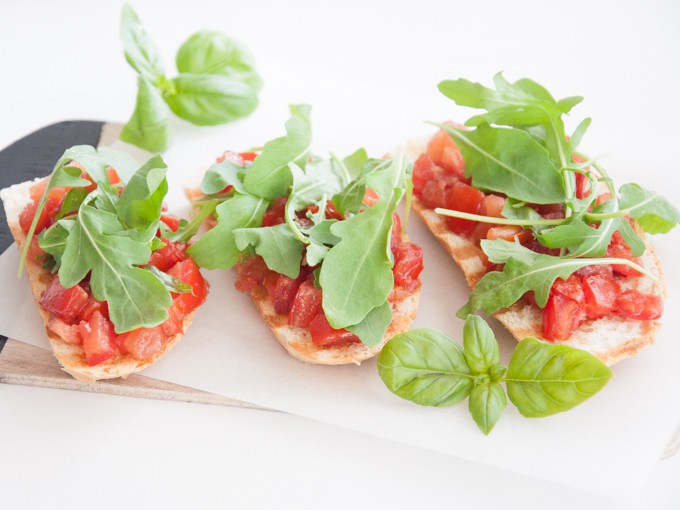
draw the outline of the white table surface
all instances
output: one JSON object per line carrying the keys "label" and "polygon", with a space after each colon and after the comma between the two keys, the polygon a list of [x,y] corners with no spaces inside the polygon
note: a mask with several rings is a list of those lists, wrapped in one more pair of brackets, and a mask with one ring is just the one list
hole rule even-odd
{"label": "white table surface", "polygon": [[[587,101],[577,113],[595,117],[585,149],[612,155],[607,162],[624,180],[651,162],[669,175],[677,175],[679,102],[674,99],[680,89],[680,9],[675,2],[562,2],[550,8],[545,2],[370,2],[279,2],[193,2],[136,1],[134,5],[163,53],[169,71],[176,48],[190,33],[202,28],[219,28],[244,41],[254,52],[265,82],[260,109],[250,118],[233,125],[209,129],[210,137],[221,132],[232,147],[245,147],[279,134],[287,102],[307,101],[314,105],[316,148],[343,153],[362,145],[377,154],[424,130],[421,120],[454,117],[456,110],[435,91],[440,79],[462,76],[488,83],[492,74],[503,69],[511,79],[530,75],[560,96],[582,94]],[[423,507],[430,505],[523,508],[680,508],[680,455],[659,462],[638,494],[625,500],[610,499],[280,413],[153,401],[34,388],[0,385],[0,496],[3,508],[37,508],[93,505],[110,509],[126,505],[171,508],[200,507],[267,508]],[[134,75],[122,58],[118,36],[119,4],[80,1],[36,2],[5,0],[0,5],[0,147],[50,122],[82,118],[125,121],[132,111],[135,92]],[[175,121],[176,143],[195,144],[207,132]],[[204,165],[221,149],[213,147],[178,162]],[[662,185],[667,194],[679,189],[676,176]]]}

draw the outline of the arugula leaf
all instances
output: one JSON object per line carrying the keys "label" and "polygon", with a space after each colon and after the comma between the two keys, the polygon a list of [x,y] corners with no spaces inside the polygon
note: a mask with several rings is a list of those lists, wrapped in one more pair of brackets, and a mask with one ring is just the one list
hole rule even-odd
{"label": "arugula leaf", "polygon": [[338,222],[331,227],[331,233],[342,240],[328,251],[321,268],[320,280],[323,291],[323,308],[331,326],[337,329],[355,325],[362,321],[371,310],[384,303],[393,287],[392,261],[390,250],[390,236],[393,220],[392,216],[406,188],[406,173],[408,165],[404,154],[397,154],[385,167],[370,174],[367,178],[367,185],[381,197],[377,204],[363,212],[344,221]]}
{"label": "arugula leaf", "polygon": [[144,28],[135,12],[128,4],[124,4],[121,13],[120,35],[123,45],[125,57],[128,63],[141,75],[149,81],[154,82],[162,76],[164,72],[163,66],[159,52],[152,40]]}
{"label": "arugula leaf", "polygon": [[123,191],[117,203],[116,209],[118,217],[123,224],[141,231],[152,227],[154,232],[162,211],[162,202],[168,190],[168,185],[165,177],[167,166],[160,156],[155,156],[147,161],[132,177]]}
{"label": "arugula leaf", "polygon": [[202,126],[215,125],[232,121],[249,115],[258,107],[257,91],[250,86],[234,78],[220,75],[183,73],[172,79],[169,90],[164,93],[164,98],[171,110],[180,117],[196,125]]}
{"label": "arugula leaf", "polygon": [[77,211],[89,193],[85,188],[73,188],[67,192],[59,212],[55,218],[58,220]]}
{"label": "arugula leaf", "polygon": [[620,190],[621,195],[620,206],[622,209],[628,211],[631,217],[636,219],[644,231],[652,234],[661,233],[667,233],[680,222],[680,211],[676,208],[666,199],[660,195],[652,191],[647,190],[636,184],[629,183],[623,185]]}
{"label": "arugula leaf", "polygon": [[203,193],[210,195],[218,193],[227,187],[232,186],[236,192],[243,194],[247,192],[243,184],[244,174],[244,168],[228,160],[221,161],[223,162],[213,164],[206,172],[203,177],[200,188]]}
{"label": "arugula leaf", "polygon": [[294,163],[300,166],[304,166],[309,155],[311,140],[310,105],[290,105],[291,118],[286,122],[286,135],[267,142],[259,156],[255,159],[244,180],[245,189],[250,193],[271,200],[287,193],[292,183],[292,176],[289,169],[289,163]]}
{"label": "arugula leaf", "polygon": [[379,375],[389,390],[400,397],[421,405],[434,406],[446,406],[455,404],[468,397],[473,385],[473,376],[465,361],[463,349],[442,332],[434,329],[415,329],[395,336],[387,343],[378,356],[377,363]]}
{"label": "arugula leaf", "polygon": [[247,48],[219,31],[211,30],[202,30],[189,37],[179,48],[176,58],[176,65],[179,73],[206,74],[213,74],[222,75],[237,79],[249,85],[257,92],[261,89],[262,81],[255,68],[253,56]]}
{"label": "arugula leaf", "polygon": [[514,350],[509,366],[506,381],[508,396],[524,417],[542,417],[569,410],[598,392],[606,384],[613,374],[609,368],[592,355],[582,350],[563,345],[546,343],[533,338],[528,338],[521,341]]}
{"label": "arugula leaf", "polygon": [[[135,159],[129,154],[106,147],[95,148],[88,145],[77,145],[66,150],[56,165],[65,164],[71,161],[77,162],[90,177],[97,183],[110,183],[108,175],[106,171],[109,167],[114,168],[123,183],[127,183],[139,166]],[[51,184],[53,186],[83,186],[79,184]]]}
{"label": "arugula leaf", "polygon": [[117,333],[122,333],[141,327],[154,327],[168,318],[167,310],[172,303],[172,298],[162,282],[147,270],[134,266],[148,262],[151,254],[148,244],[118,235],[124,228],[115,214],[101,211],[85,203],[79,209],[78,222],[73,225],[69,234],[59,270],[59,278],[64,288],[69,288],[78,283],[91,271],[90,282],[93,295],[97,300],[109,302],[109,313]]}
{"label": "arugula leaf", "polygon": [[526,132],[519,130],[493,128],[487,125],[481,125],[473,131],[462,131],[447,125],[441,125],[458,143],[466,163],[466,175],[472,177],[472,183],[474,187],[503,193],[517,200],[541,204],[546,204],[565,201],[566,196],[563,177],[550,159],[549,153]]}
{"label": "arugula leaf", "polygon": [[52,256],[55,262],[55,268],[61,264],[61,259],[66,246],[66,241],[72,228],[76,221],[63,219],[58,221],[47,229],[41,232],[38,237],[38,243],[41,249],[51,256]]}
{"label": "arugula leaf", "polygon": [[470,413],[478,427],[485,435],[489,434],[499,419],[507,404],[505,392],[502,386],[497,382],[488,382],[474,386],[470,392],[468,404]]}
{"label": "arugula leaf", "polygon": [[144,268],[152,273],[165,287],[169,291],[175,293],[190,293],[194,290],[191,285],[185,283],[169,274],[162,271],[153,265],[149,265]]}
{"label": "arugula leaf", "polygon": [[229,269],[238,262],[240,251],[235,242],[234,229],[261,226],[263,216],[269,204],[267,200],[247,195],[235,194],[232,198],[218,205],[215,210],[218,221],[216,226],[207,232],[195,243],[187,251],[199,266],[209,269]]}
{"label": "arugula leaf", "polygon": [[257,254],[262,256],[268,268],[278,273],[283,274],[292,279],[298,278],[304,245],[300,242],[285,223],[269,227],[234,229],[233,233],[236,246],[242,253],[251,245]]}
{"label": "arugula leaf", "polygon": [[170,146],[171,132],[169,124],[169,111],[163,100],[161,92],[157,89],[146,79],[141,74],[138,78],[138,90],[135,108],[131,117],[124,126],[120,134],[120,140],[137,146],[150,152],[163,152]]}
{"label": "arugula leaf", "polygon": [[382,340],[388,327],[392,320],[392,313],[390,303],[386,300],[383,304],[371,310],[362,321],[355,325],[348,326],[347,329],[356,335],[366,346],[373,347],[379,344]]}

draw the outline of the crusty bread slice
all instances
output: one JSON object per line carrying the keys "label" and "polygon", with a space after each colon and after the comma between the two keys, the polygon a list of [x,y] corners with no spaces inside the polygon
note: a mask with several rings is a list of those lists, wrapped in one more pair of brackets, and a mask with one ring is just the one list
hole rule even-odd
{"label": "crusty bread slice", "polygon": [[[655,334],[660,324],[659,320],[633,320],[613,314],[600,319],[586,321],[573,333],[569,339],[560,343],[588,351],[608,365],[612,365],[627,357],[637,354],[644,347],[653,343]],[[413,208],[434,235],[445,248],[464,273],[468,285],[472,288],[484,275],[486,270],[481,257],[483,251],[465,236],[456,235],[448,229],[444,217],[425,207],[418,197],[413,197]],[[518,341],[527,337],[542,338],[542,311],[534,305],[520,301],[512,306],[493,314],[513,335]],[[665,296],[665,287],[661,265],[656,254],[641,232],[639,232],[647,247],[642,259],[642,265],[658,278],[657,284],[648,278],[629,278],[621,286],[626,289],[635,289],[641,292]],[[408,144],[407,151],[412,161],[425,151],[426,145],[421,141],[415,141]]]}
{"label": "crusty bread slice", "polygon": [[[182,337],[184,333],[178,333],[170,338],[162,351],[148,359],[138,360],[131,356],[118,353],[113,357],[102,363],[95,366],[90,366],[86,363],[84,352],[81,346],[68,343],[48,327],[52,315],[40,305],[40,297],[54,277],[51,273],[35,263],[27,262],[25,266],[29,282],[39,311],[45,326],[47,335],[54,354],[63,369],[76,379],[83,382],[94,382],[101,379],[124,378],[151,365],[171,349]],[[21,229],[19,223],[19,215],[24,208],[31,200],[29,190],[40,179],[19,184],[0,190],[0,198],[3,202],[9,227],[20,251],[26,242],[26,236]],[[193,319],[193,313],[185,315],[182,331],[186,331]]]}
{"label": "crusty bread slice", "polygon": [[[309,328],[297,327],[288,325],[288,316],[275,313],[272,300],[263,285],[259,285],[250,291],[251,298],[262,318],[271,330],[275,337],[291,356],[303,362],[314,364],[337,365],[354,363],[358,365],[363,361],[376,355],[388,340],[397,334],[406,331],[415,318],[417,312],[420,295],[420,285],[414,292],[409,295],[398,294],[398,298],[391,302],[392,319],[381,342],[373,347],[369,347],[362,343],[357,343],[336,347],[319,347],[313,344]],[[195,188],[185,188],[185,194],[192,202],[202,197],[201,191]],[[215,225],[215,220],[211,217],[204,223],[208,229]],[[236,265],[237,273],[240,267]]]}

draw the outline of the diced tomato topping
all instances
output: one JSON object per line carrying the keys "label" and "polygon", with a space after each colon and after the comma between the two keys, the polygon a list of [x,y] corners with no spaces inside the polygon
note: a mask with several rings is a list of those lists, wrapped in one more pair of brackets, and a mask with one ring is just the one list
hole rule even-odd
{"label": "diced tomato topping", "polygon": [[627,290],[620,294],[616,300],[617,313],[626,317],[637,320],[654,320],[661,317],[663,310],[663,303],[660,296],[651,294],[643,294],[635,290]]}
{"label": "diced tomato topping", "polygon": [[88,294],[79,284],[67,289],[60,284],[59,278],[55,277],[50,283],[41,296],[40,301],[41,306],[51,313],[57,316],[63,320],[68,324],[74,324],[88,304],[89,298]]}
{"label": "diced tomato topping", "polygon": [[167,340],[167,336],[163,333],[162,326],[157,326],[152,328],[141,328],[125,333],[118,335],[118,343],[123,345],[124,350],[135,358],[141,360],[147,359],[161,352]]}
{"label": "diced tomato topping", "polygon": [[110,185],[115,185],[121,183],[121,180],[116,170],[109,166],[106,170]]}
{"label": "diced tomato topping", "polygon": [[241,152],[240,155],[243,161],[254,161],[258,155],[257,153],[253,152]]}
{"label": "diced tomato topping", "polygon": [[176,299],[168,310],[169,315],[167,320],[161,324],[161,330],[167,337],[171,337],[179,333],[183,332],[184,325],[183,327],[184,314],[180,310]]}
{"label": "diced tomato topping", "polygon": [[179,218],[176,217],[172,215],[162,215],[160,219],[171,231],[175,232],[178,230],[180,222]]}
{"label": "diced tomato topping", "polygon": [[250,291],[262,283],[266,275],[269,271],[264,261],[260,256],[256,256],[247,259],[240,264],[237,278],[235,284],[236,289],[240,292]]}
{"label": "diced tomato topping", "polygon": [[557,279],[553,285],[547,304],[543,311],[542,332],[545,339],[550,341],[565,340],[570,337],[574,330],[578,327],[585,316],[585,300],[583,290],[578,279],[575,275],[571,275],[567,280]]}
{"label": "diced tomato topping", "polygon": [[426,184],[435,178],[434,163],[430,157],[426,154],[421,154],[415,162],[412,173],[413,190],[416,196],[421,196]]}
{"label": "diced tomato topping", "polygon": [[104,317],[109,318],[108,302],[104,301],[97,301],[88,291],[88,301],[81,313],[79,317],[82,320],[89,320],[96,311],[100,312]]}
{"label": "diced tomato topping", "polygon": [[299,327],[308,327],[311,321],[321,309],[322,303],[322,291],[314,286],[313,281],[306,279],[299,287],[292,304],[288,319],[288,324]]}
{"label": "diced tomato topping", "polygon": [[112,357],[116,354],[115,334],[113,324],[97,310],[92,316],[89,321],[81,321],[78,327],[79,334],[82,338],[83,348],[88,365],[93,366],[101,363]]}
{"label": "diced tomato topping", "polygon": [[427,208],[434,209],[441,207],[442,208],[447,207],[447,191],[455,180],[450,177],[448,179],[438,178],[428,181],[424,187],[421,196],[423,203]]}
{"label": "diced tomato topping", "polygon": [[148,265],[153,265],[161,271],[166,272],[177,263],[187,259],[186,250],[187,246],[183,243],[173,242],[163,237],[162,242],[167,245],[159,250],[154,251],[151,256]]}
{"label": "diced tomato topping", "polygon": [[427,153],[435,164],[443,167],[444,155],[445,148],[459,149],[451,136],[445,130],[439,130],[428,143],[427,148]]}
{"label": "diced tomato topping", "polygon": [[[453,184],[446,194],[446,207],[453,210],[475,214],[479,213],[482,201],[486,195],[482,192],[460,181]],[[447,225],[451,231],[457,234],[468,234],[474,229],[476,222],[457,218],[446,217],[446,221]]]}
{"label": "diced tomato topping", "polygon": [[481,203],[480,208],[479,214],[490,217],[502,217],[502,211],[505,205],[506,198],[493,194],[487,194],[483,199]]}
{"label": "diced tomato topping", "polygon": [[379,199],[380,199],[378,194],[373,190],[369,188],[366,188],[365,193],[363,200],[363,205],[364,203],[367,207],[371,207],[377,203],[378,203]]}
{"label": "diced tomato topping", "polygon": [[277,314],[288,314],[291,309],[293,301],[300,286],[305,278],[302,274],[295,279],[292,279],[282,274],[279,274],[276,283],[272,300],[274,308]]}
{"label": "diced tomato topping", "polygon": [[[63,193],[57,198],[52,199],[50,194],[47,199],[39,217],[34,234],[38,234],[48,227],[53,224],[56,217],[60,210],[64,194]],[[19,223],[23,232],[27,234],[33,221],[38,208],[40,197],[26,205],[19,216]],[[62,191],[64,188],[60,188]]]}
{"label": "diced tomato topping", "polygon": [[586,175],[582,173],[575,173],[576,195],[577,199],[583,199],[589,194],[590,190],[590,181]]}
{"label": "diced tomato topping", "polygon": [[343,220],[344,218],[342,215],[331,201],[326,202],[326,209],[325,213],[326,219],[330,219]]}
{"label": "diced tomato topping", "polygon": [[619,293],[619,286],[613,278],[610,266],[586,266],[590,268],[597,267],[604,267],[610,270],[598,270],[582,271],[577,275],[580,279],[585,300],[585,304],[586,316],[590,319],[597,319],[605,316],[615,310],[617,297]]}
{"label": "diced tomato topping", "polygon": [[265,213],[263,218],[262,225],[263,227],[267,227],[276,225],[281,224],[285,222],[285,208],[287,201],[288,196],[283,196],[276,199]]}
{"label": "diced tomato topping", "polygon": [[595,202],[595,206],[598,206],[612,199],[612,195],[609,193],[601,193],[597,198]]}
{"label": "diced tomato topping", "polygon": [[173,293],[174,302],[179,311],[185,314],[192,312],[206,300],[208,292],[209,286],[208,282],[204,279],[196,262],[191,257],[175,264],[167,273],[186,284],[191,285],[192,291],[187,293],[177,294]]}
{"label": "diced tomato topping", "polygon": [[39,265],[42,263],[42,259],[45,257],[46,253],[39,245],[37,236],[33,236],[31,240],[29,246],[27,254],[27,260],[31,262],[35,263]]}
{"label": "diced tomato topping", "polygon": [[470,180],[465,177],[465,163],[459,147],[445,147],[442,152],[440,164],[445,170],[454,175],[460,180],[469,184]]}
{"label": "diced tomato topping", "polygon": [[394,252],[396,247],[402,242],[402,225],[400,216],[396,213],[393,213],[393,225],[391,230],[390,245],[392,252]]}
{"label": "diced tomato topping", "polygon": [[[606,257],[615,258],[620,258],[629,260],[639,265],[641,262],[639,258],[633,256],[631,248],[626,243],[618,231],[612,236],[612,240],[606,251]],[[626,265],[614,264],[612,267],[614,273],[628,277],[641,277],[642,273]]]}
{"label": "diced tomato topping", "polygon": [[345,329],[338,330],[331,327],[326,318],[322,309],[310,322],[309,327],[313,343],[320,347],[335,347],[360,342],[360,340],[356,335]]}
{"label": "diced tomato topping", "polygon": [[521,242],[527,241],[531,235],[530,231],[519,226],[511,225],[502,225],[498,226],[493,226],[488,229],[486,239],[493,240],[499,239],[511,242],[517,238]]}
{"label": "diced tomato topping", "polygon": [[69,344],[78,345],[82,344],[82,339],[79,332],[79,326],[74,324],[68,324],[62,320],[55,316],[51,316],[46,327],[60,337],[65,342]]}
{"label": "diced tomato topping", "polygon": [[419,285],[418,278],[423,268],[423,257],[422,248],[415,244],[408,242],[403,242],[397,246],[394,252],[395,264],[393,269],[395,285],[406,288],[408,290],[413,290]]}

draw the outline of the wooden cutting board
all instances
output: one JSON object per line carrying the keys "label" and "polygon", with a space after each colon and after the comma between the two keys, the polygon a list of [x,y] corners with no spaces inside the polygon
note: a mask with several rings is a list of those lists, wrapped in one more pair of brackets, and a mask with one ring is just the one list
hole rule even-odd
{"label": "wooden cutting board", "polygon": [[[50,351],[0,336],[0,383],[48,387],[138,397],[265,409],[253,404],[140,375],[133,375],[127,378],[89,383],[79,382],[63,371]],[[118,139],[122,125],[97,121],[64,121],[43,128],[17,141],[0,152],[0,189],[22,182],[49,175],[55,163],[65,150],[74,145],[84,144],[96,146],[106,146]],[[0,206],[0,254],[12,245],[13,239],[7,225],[4,209]]]}

